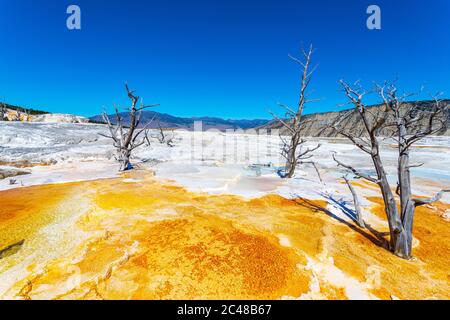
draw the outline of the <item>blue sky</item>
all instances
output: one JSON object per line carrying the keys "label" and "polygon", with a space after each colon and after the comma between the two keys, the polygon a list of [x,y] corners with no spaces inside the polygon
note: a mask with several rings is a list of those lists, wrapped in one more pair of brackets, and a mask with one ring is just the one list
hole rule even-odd
{"label": "blue sky", "polygon": [[[301,44],[313,43],[317,49],[315,59],[319,66],[312,83],[313,96],[323,99],[306,110],[310,113],[336,110],[345,100],[336,82],[342,78],[351,81],[359,79],[370,85],[371,81],[400,78],[399,83],[405,91],[414,91],[424,85],[428,91],[445,91],[450,98],[450,0],[400,0],[392,1],[370,0],[323,1],[243,0],[138,1],[90,0],[0,0],[0,97],[13,104],[42,108],[49,111],[93,115],[115,103],[122,104],[127,102],[123,87],[124,80],[141,95],[146,103],[160,103],[158,111],[180,116],[218,116],[228,118],[269,118],[267,110],[277,111],[276,101],[292,105],[297,101],[300,70],[286,55],[298,53]],[[82,30],[71,31],[66,28],[66,7],[71,4],[79,4],[82,14]],[[366,7],[371,4],[380,5],[382,12],[382,30],[367,30],[366,25]]]}

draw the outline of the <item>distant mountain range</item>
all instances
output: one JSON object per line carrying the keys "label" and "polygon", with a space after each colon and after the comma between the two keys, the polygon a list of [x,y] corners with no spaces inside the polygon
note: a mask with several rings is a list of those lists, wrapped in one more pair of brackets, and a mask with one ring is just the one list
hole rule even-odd
{"label": "distant mountain range", "polygon": [[[142,113],[141,126],[145,125],[148,122],[154,117],[154,121],[147,127],[152,128],[158,128],[158,123],[165,129],[180,129],[193,130],[195,121],[202,121],[202,126],[203,130],[207,130],[213,128],[223,131],[229,129],[248,129],[262,126],[268,123],[271,120],[263,119],[243,120],[226,119],[211,117],[189,117],[189,118],[173,116],[171,115],[148,110]],[[97,115],[90,118],[91,122],[103,122],[102,115]],[[125,112],[120,114],[125,124],[129,124],[129,114]],[[115,115],[109,115],[111,122],[114,123],[115,119]]]}

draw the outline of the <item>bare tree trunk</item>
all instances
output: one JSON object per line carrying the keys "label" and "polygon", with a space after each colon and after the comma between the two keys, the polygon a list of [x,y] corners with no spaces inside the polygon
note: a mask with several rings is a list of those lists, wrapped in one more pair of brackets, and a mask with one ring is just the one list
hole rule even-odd
{"label": "bare tree trunk", "polygon": [[400,236],[403,232],[403,228],[394,195],[391,189],[380,157],[377,150],[377,155],[374,155],[372,158],[378,177],[378,184],[384,201],[386,214],[389,226],[390,236],[390,249],[394,250],[398,241],[401,236]]}
{"label": "bare tree trunk", "polygon": [[365,224],[363,219],[362,216],[362,212],[360,203],[359,198],[356,192],[348,179],[344,176],[343,178],[345,181],[352,195],[354,204],[356,217],[356,221],[359,227],[364,228],[365,228]]}
{"label": "bare tree trunk", "polygon": [[130,160],[131,156],[131,150],[130,150],[126,148],[122,148],[119,152],[118,159],[119,164],[120,162],[120,171],[124,171],[131,170],[133,167]]}
{"label": "bare tree trunk", "polygon": [[412,200],[412,195],[409,162],[409,151],[407,147],[407,139],[406,141],[407,130],[401,118],[397,119],[399,152],[398,165],[397,171],[398,175],[398,188],[400,199],[401,216],[403,228],[403,232],[399,235],[395,244],[394,251],[395,254],[404,258],[410,258],[412,253],[412,242],[413,220],[415,208],[414,202]]}
{"label": "bare tree trunk", "polygon": [[298,163],[297,156],[297,148],[299,144],[298,141],[299,140],[298,133],[294,133],[291,139],[289,149],[287,153],[285,169],[285,173],[284,177],[287,178],[291,178],[294,176],[296,168]]}

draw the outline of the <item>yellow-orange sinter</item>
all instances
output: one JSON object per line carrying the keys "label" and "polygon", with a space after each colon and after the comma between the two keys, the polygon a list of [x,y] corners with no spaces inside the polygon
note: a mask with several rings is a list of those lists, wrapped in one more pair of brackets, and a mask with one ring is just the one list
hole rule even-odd
{"label": "yellow-orange sinter", "polygon": [[[173,184],[157,182],[147,171],[136,171],[121,178],[31,187],[0,192],[0,299],[267,299],[290,298],[315,299],[380,298],[450,298],[448,263],[450,238],[448,222],[429,208],[420,209],[416,221],[417,242],[415,250],[416,258],[412,261],[401,260],[382,248],[372,235],[334,218],[325,208],[325,202],[300,200],[292,201],[273,195],[251,200],[229,195],[216,196],[189,192]],[[374,208],[375,214],[381,210],[377,203]],[[379,231],[385,231],[382,226],[377,226]],[[440,203],[442,209],[450,206]]]}

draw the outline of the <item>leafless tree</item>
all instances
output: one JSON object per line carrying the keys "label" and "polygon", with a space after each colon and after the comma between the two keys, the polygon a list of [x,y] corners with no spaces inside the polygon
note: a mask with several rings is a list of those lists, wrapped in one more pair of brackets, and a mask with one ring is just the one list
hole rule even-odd
{"label": "leafless tree", "polygon": [[157,138],[160,144],[165,144],[170,147],[173,147],[174,132],[172,129],[171,134],[172,135],[167,135],[164,131],[160,124],[159,120],[158,122],[159,134]]}
{"label": "leafless tree", "polygon": [[[333,153],[333,158],[339,166],[351,171],[356,176],[377,184],[382,194],[390,232],[390,249],[395,255],[407,259],[411,258],[413,220],[415,208],[422,205],[438,201],[447,190],[443,190],[430,199],[412,197],[410,169],[419,166],[410,163],[410,150],[413,144],[425,137],[436,134],[447,129],[448,121],[447,122],[448,105],[435,96],[431,109],[422,109],[416,103],[406,103],[406,98],[411,95],[398,96],[398,91],[394,83],[386,83],[382,86],[377,85],[374,91],[382,100],[382,104],[375,109],[367,107],[363,100],[367,94],[358,83],[352,86],[341,80],[342,88],[349,102],[354,108],[338,117],[332,125],[333,129],[339,134],[347,138],[357,147],[371,157],[376,173],[374,177],[340,161]],[[380,154],[381,131],[391,129],[398,148],[398,162],[397,173],[398,179],[396,192],[400,199],[400,211],[397,205],[393,190],[388,182],[387,175]],[[364,128],[364,134],[357,136],[352,128],[344,126],[345,120],[355,112],[361,117]]]}
{"label": "leafless tree", "polygon": [[149,130],[145,130],[144,133],[144,139],[147,147],[150,147],[151,146],[151,142],[148,134],[149,132]]}
{"label": "leafless tree", "polygon": [[154,105],[144,106],[141,99],[141,106],[137,106],[139,100],[138,96],[134,95],[134,91],[129,90],[128,84],[125,84],[125,88],[127,92],[128,97],[131,101],[131,105],[128,109],[129,117],[129,123],[126,127],[117,106],[115,106],[115,121],[112,123],[107,113],[103,111],[102,116],[103,120],[107,123],[109,130],[109,135],[99,134],[103,136],[112,139],[117,152],[116,159],[120,164],[120,171],[124,171],[132,169],[133,167],[130,160],[132,152],[137,148],[146,142],[145,135],[147,129],[153,119],[144,126],[138,130],[138,128],[141,123],[142,110],[153,107],[158,105]]}
{"label": "leafless tree", "polygon": [[300,91],[298,104],[296,110],[295,110],[284,104],[280,103],[278,104],[286,110],[284,119],[280,118],[273,113],[270,114],[285,128],[289,135],[289,140],[286,139],[280,134],[283,145],[282,150],[282,155],[286,160],[285,170],[283,174],[283,178],[292,178],[295,172],[296,168],[299,164],[309,163],[313,165],[317,173],[319,173],[315,164],[315,163],[310,160],[313,156],[311,153],[319,148],[320,144],[311,148],[309,147],[305,148],[304,145],[306,141],[302,136],[301,132],[306,122],[301,120],[305,105],[315,100],[308,99],[308,88],[313,74],[317,67],[311,67],[311,61],[314,50],[312,44],[307,51],[303,49],[302,50],[303,59],[299,59],[290,55],[288,56],[302,67]]}

